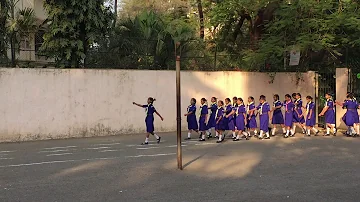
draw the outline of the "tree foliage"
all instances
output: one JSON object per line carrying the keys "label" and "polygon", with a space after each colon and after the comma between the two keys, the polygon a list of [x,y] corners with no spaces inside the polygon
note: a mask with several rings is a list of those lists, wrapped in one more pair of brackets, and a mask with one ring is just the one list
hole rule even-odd
{"label": "tree foliage", "polygon": [[112,13],[109,8],[104,6],[104,0],[44,0],[44,6],[48,14],[48,18],[49,28],[44,36],[44,42],[41,48],[44,54],[55,59],[57,63],[68,67],[79,67],[86,58],[87,51],[92,44],[96,42],[98,37],[105,35],[110,27],[113,19]]}

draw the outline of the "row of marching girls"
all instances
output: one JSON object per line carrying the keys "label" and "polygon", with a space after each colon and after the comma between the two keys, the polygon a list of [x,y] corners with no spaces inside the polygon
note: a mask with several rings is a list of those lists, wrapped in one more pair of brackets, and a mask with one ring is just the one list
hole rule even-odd
{"label": "row of marching girls", "polygon": [[[206,99],[202,97],[199,118],[199,126],[196,120],[196,99],[192,98],[186,115],[187,117],[189,131],[187,140],[191,139],[191,133],[194,132],[200,133],[200,141],[205,141],[206,133],[208,138],[212,138],[211,130],[215,128],[216,134],[215,138],[218,138],[218,143],[223,142],[226,136],[225,131],[232,131],[232,137],[234,141],[238,141],[243,138],[247,139],[251,136],[250,131],[253,131],[257,137],[257,130],[256,132],[257,124],[256,119],[257,113],[260,117],[260,134],[258,137],[261,139],[265,137],[266,139],[270,138],[268,123],[269,123],[271,109],[270,105],[266,101],[266,97],[263,95],[259,98],[260,104],[255,108],[254,98],[249,96],[248,100],[249,104],[246,106],[242,98],[233,97],[233,105],[229,97],[225,99],[225,103],[221,100],[217,101],[215,97],[212,98],[210,107],[208,107]],[[208,119],[209,109],[211,112]],[[248,129],[246,133],[246,128]]]}
{"label": "row of marching girls", "polygon": [[[199,116],[199,126],[196,119],[196,99],[192,97],[191,102],[188,108],[187,118],[189,131],[187,139],[191,139],[191,133],[194,132],[200,133],[200,141],[205,141],[206,133],[208,138],[212,137],[211,132],[214,128],[216,132],[215,138],[219,138],[218,142],[222,142],[226,136],[224,131],[232,131],[232,137],[234,141],[238,141],[243,138],[248,139],[253,135],[261,139],[269,139],[270,135],[275,136],[277,128],[280,125],[285,138],[291,137],[295,136],[296,128],[300,127],[303,133],[310,136],[312,130],[316,136],[320,132],[314,127],[316,122],[315,105],[311,96],[306,96],[306,104],[304,107],[300,93],[293,93],[291,97],[289,94],[285,95],[285,102],[280,101],[279,95],[274,95],[274,101],[271,108],[264,95],[259,96],[259,106],[256,106],[253,97],[248,97],[248,104],[245,105],[243,99],[235,97],[233,99],[233,105],[228,97],[224,102],[220,100],[218,101],[214,96],[211,100],[212,104],[208,107],[206,98],[202,98]],[[329,136],[331,131],[336,136],[335,119],[335,104],[330,93],[327,93],[325,106],[319,116],[324,116],[327,124],[327,130],[325,136]],[[258,134],[256,117],[259,116],[260,124],[259,123],[260,134]],[[272,130],[268,126],[270,119],[273,126]],[[282,112],[283,107],[285,108],[285,116]],[[208,117],[208,111],[210,111],[210,116]]]}

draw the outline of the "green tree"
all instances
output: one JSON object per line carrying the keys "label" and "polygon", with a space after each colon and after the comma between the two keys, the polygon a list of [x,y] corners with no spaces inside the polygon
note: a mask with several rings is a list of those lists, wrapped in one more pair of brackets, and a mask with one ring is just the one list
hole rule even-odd
{"label": "green tree", "polygon": [[48,14],[49,29],[44,36],[44,42],[41,48],[45,55],[55,59],[58,64],[67,67],[80,67],[84,62],[90,46],[97,42],[97,38],[106,35],[111,25],[113,19],[113,15],[109,7],[104,6],[104,0],[44,0],[44,6]]}

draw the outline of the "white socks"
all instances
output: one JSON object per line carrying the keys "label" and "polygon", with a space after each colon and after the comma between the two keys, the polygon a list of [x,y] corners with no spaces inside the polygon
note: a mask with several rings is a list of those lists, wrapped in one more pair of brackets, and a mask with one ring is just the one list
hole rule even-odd
{"label": "white socks", "polygon": [[330,129],[331,128],[327,127],[327,133],[325,134],[329,135],[330,133]]}
{"label": "white socks", "polygon": [[354,127],[356,127],[356,133],[359,134],[360,134],[360,125],[358,124]]}
{"label": "white socks", "polygon": [[256,129],[254,132],[255,137],[256,136],[257,136],[258,131]]}
{"label": "white socks", "polygon": [[287,133],[286,132],[285,126],[283,129],[282,127],[283,133]]}
{"label": "white socks", "polygon": [[222,135],[219,135],[219,141],[222,141]]}
{"label": "white socks", "polygon": [[159,137],[157,134],[154,134],[154,136],[158,141]]}
{"label": "white socks", "polygon": [[145,141],[145,143],[148,143],[149,142],[149,138],[146,138]]}
{"label": "white socks", "polygon": [[289,136],[290,130],[287,130],[286,132],[286,136]]}
{"label": "white socks", "polygon": [[294,123],[292,131],[295,133],[296,129],[296,125]]}
{"label": "white socks", "polygon": [[236,138],[237,139],[239,140],[241,138],[239,133]]}
{"label": "white socks", "polygon": [[260,130],[260,136],[258,137],[262,138],[263,136],[263,132],[264,131]]}
{"label": "white socks", "polygon": [[189,132],[188,134],[188,138],[191,138],[191,133]]}
{"label": "white socks", "polygon": [[309,128],[307,131],[307,135],[309,135],[310,137],[311,133]]}
{"label": "white socks", "polygon": [[315,133],[319,132],[316,128],[312,128],[312,129]]}
{"label": "white socks", "polygon": [[276,127],[274,127],[272,131],[272,135],[274,136],[276,132]]}
{"label": "white socks", "polygon": [[203,141],[205,138],[205,134],[203,134],[202,137]]}
{"label": "white socks", "polygon": [[269,138],[270,138],[270,136],[269,132],[266,132],[266,137]]}
{"label": "white socks", "polygon": [[216,138],[217,136],[218,138],[219,134],[216,130]]}

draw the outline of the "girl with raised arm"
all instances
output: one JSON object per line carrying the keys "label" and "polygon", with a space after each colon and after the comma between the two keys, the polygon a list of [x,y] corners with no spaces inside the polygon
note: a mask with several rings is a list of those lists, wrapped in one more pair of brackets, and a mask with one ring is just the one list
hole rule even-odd
{"label": "girl with raised arm", "polygon": [[160,143],[161,139],[161,137],[154,133],[154,113],[158,115],[162,121],[164,120],[162,116],[158,113],[153,105],[154,101],[156,101],[156,99],[149,97],[147,101],[148,104],[146,105],[141,105],[137,103],[133,102],[133,105],[139,106],[140,107],[145,108],[146,117],[145,120],[146,126],[146,130],[147,132],[145,142],[141,144],[144,145],[148,145],[149,139],[150,134],[154,136],[157,140],[157,143]]}

